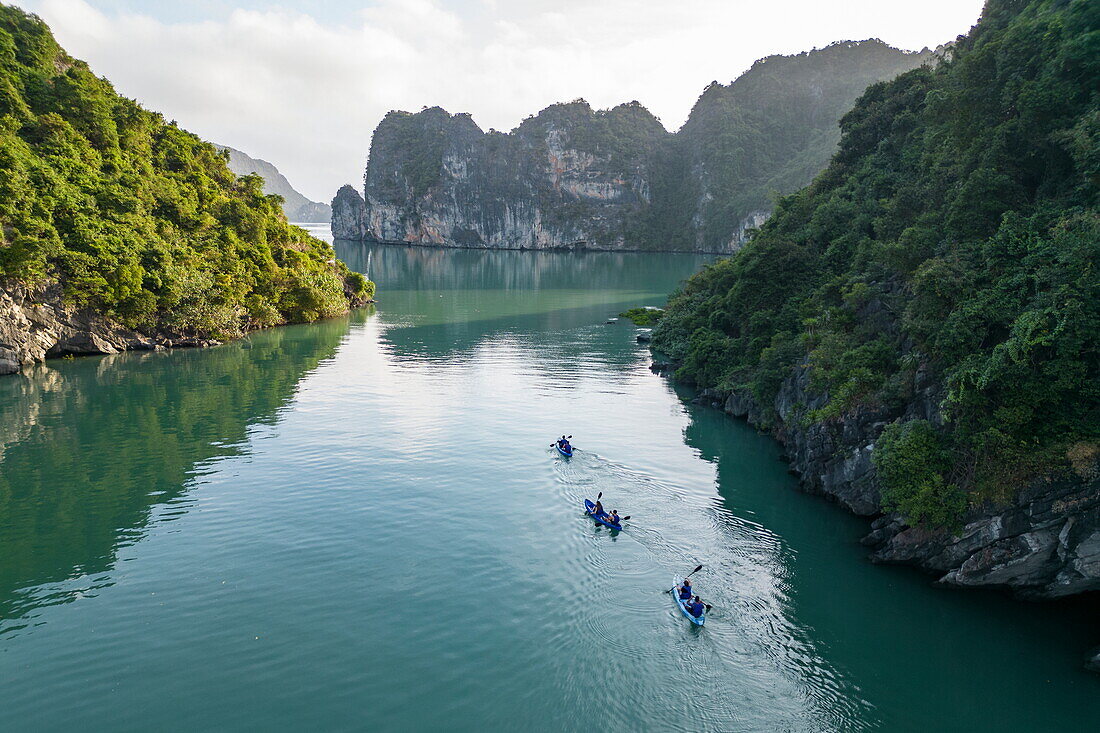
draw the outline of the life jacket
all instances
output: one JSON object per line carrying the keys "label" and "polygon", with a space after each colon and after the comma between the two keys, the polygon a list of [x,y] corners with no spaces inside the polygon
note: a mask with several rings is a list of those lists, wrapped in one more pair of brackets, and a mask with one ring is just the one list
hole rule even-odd
{"label": "life jacket", "polygon": [[680,590],[680,599],[686,601],[691,599],[693,595],[693,590],[688,586],[682,586]]}
{"label": "life jacket", "polygon": [[692,603],[687,606],[687,610],[694,618],[698,618],[702,616],[705,609],[705,605],[701,603]]}

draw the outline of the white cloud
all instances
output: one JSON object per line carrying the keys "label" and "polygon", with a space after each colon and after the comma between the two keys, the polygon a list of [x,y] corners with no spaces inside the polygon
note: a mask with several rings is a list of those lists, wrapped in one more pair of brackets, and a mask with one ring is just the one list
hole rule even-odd
{"label": "white cloud", "polygon": [[710,80],[730,81],[762,55],[803,51],[832,41],[876,37],[907,49],[934,46],[967,31],[980,12],[982,0],[835,0],[750,0],[510,0],[378,0],[341,21],[319,20],[305,8],[237,9],[213,19],[186,22],[161,20],[154,6],[143,12],[104,12],[85,0],[28,0],[19,4],[42,15],[65,47],[128,95],[206,138],[272,161],[307,197],[327,201],[343,182],[360,183],[372,130],[387,110],[436,105],[471,113],[483,128],[509,129],[548,104],[583,96],[598,108],[637,98],[673,129],[681,125],[699,92]]}

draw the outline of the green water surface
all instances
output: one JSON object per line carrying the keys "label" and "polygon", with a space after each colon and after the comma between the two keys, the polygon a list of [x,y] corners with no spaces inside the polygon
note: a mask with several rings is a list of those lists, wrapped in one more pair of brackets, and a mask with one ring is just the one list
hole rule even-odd
{"label": "green water surface", "polygon": [[[1081,654],[1100,637],[1095,603],[1025,604],[994,594],[944,591],[914,570],[869,565],[858,542],[868,525],[826,501],[799,493],[772,440],[715,411],[689,406],[666,380],[654,375],[632,324],[604,321],[629,306],[657,304],[704,261],[685,255],[458,251],[337,243],[340,257],[378,282],[379,305],[341,319],[268,331],[220,348],[57,361],[0,381],[0,731],[344,730],[1024,731],[1087,730],[1100,726],[1100,678],[1080,671]],[[661,590],[700,562],[697,588],[714,607],[704,628],[691,627]],[[602,491],[606,505],[632,517],[621,534],[598,528],[581,515],[581,501]],[[579,452],[570,460],[555,456],[549,442],[567,431]]]}

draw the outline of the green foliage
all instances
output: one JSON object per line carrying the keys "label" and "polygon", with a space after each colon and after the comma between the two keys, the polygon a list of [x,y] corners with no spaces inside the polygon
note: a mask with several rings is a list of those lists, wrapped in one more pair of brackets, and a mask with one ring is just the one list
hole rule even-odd
{"label": "green foliage", "polygon": [[649,327],[654,326],[658,323],[664,312],[662,309],[646,307],[635,307],[623,312],[618,316],[630,319],[637,326]]}
{"label": "green foliage", "polygon": [[881,485],[883,507],[889,511],[899,511],[911,525],[923,523],[935,527],[955,527],[966,508],[966,496],[956,485],[947,482],[945,475],[951,468],[951,453],[942,445],[943,439],[926,420],[913,420],[905,423],[892,423],[886,427],[876,444],[873,457]]}
{"label": "green foliage", "polygon": [[[124,97],[59,47],[41,19],[0,4],[0,277],[33,282],[58,278],[70,303],[95,308],[134,328],[167,327],[185,332],[233,335],[248,327],[330,316],[347,310],[346,267],[335,262],[332,248],[286,222],[279,197],[264,196],[259,176],[237,177],[227,169],[225,157],[211,145]],[[364,289],[359,281],[348,292]]]}
{"label": "green foliage", "polygon": [[828,404],[806,416],[811,422],[834,419],[865,404],[900,415],[921,372],[945,387],[943,440],[950,459],[935,464],[936,475],[895,495],[917,521],[939,522],[929,504],[955,507],[955,489],[994,499],[1065,457],[1066,445],[1100,436],[1100,183],[1096,153],[1100,130],[1100,5],[1082,0],[990,0],[980,23],[936,68],[918,68],[888,83],[872,85],[843,119],[840,148],[827,169],[808,187],[780,201],[774,216],[745,249],[695,275],[672,299],[654,335],[653,347],[683,361],[680,374],[702,386],[750,387],[762,405],[772,404],[783,379],[808,362],[813,390],[829,395]]}
{"label": "green foliage", "polygon": [[929,53],[904,53],[876,39],[860,42],[839,42],[822,49],[791,56],[773,56],[761,60],[729,86],[713,82],[704,90],[682,129],[653,167],[653,208],[647,224],[647,236],[656,243],[673,243],[677,249],[694,249],[697,241],[710,251],[726,248],[742,221],[755,212],[771,211],[778,196],[788,194],[809,183],[826,165],[835,150],[840,134],[836,123],[870,83],[891,78],[932,59]]}

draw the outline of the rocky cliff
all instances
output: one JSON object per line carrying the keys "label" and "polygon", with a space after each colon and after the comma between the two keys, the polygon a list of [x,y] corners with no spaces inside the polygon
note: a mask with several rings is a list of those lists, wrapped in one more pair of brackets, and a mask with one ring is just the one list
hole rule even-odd
{"label": "rocky cliff", "polygon": [[229,168],[238,175],[258,174],[264,179],[264,193],[279,195],[284,199],[283,210],[288,219],[293,222],[328,222],[333,214],[328,204],[311,201],[295,189],[275,165],[265,160],[253,158],[242,152],[228,146],[216,145],[220,150],[229,151]]}
{"label": "rocky cliff", "polygon": [[827,403],[830,396],[810,390],[809,369],[803,366],[784,381],[769,411],[745,391],[702,390],[695,402],[717,408],[769,431],[783,444],[791,468],[806,491],[831,498],[857,514],[875,518],[864,541],[874,562],[914,565],[935,574],[944,586],[1005,588],[1025,598],[1050,599],[1100,589],[1100,454],[1079,455],[1069,471],[1035,480],[1009,502],[986,504],[969,510],[956,531],[909,526],[898,513],[883,513],[873,456],[875,445],[885,426],[896,420],[922,419],[943,422],[939,407],[944,394],[937,380],[928,372],[918,369],[910,386],[914,399],[901,408],[864,407],[829,422],[815,423],[806,419],[809,413]]}
{"label": "rocky cliff", "polygon": [[55,284],[32,287],[10,281],[6,286],[0,286],[0,375],[16,373],[25,367],[49,358],[73,355],[98,355],[118,353],[129,350],[159,350],[172,347],[204,347],[219,344],[215,340],[177,334],[162,333],[147,335],[127,328],[91,309],[76,309],[63,304],[61,288]]}
{"label": "rocky cliff", "polygon": [[584,100],[550,106],[509,133],[483,132],[467,113],[452,115],[437,107],[417,113],[390,112],[374,132],[362,198],[349,188],[338,193],[332,233],[339,238],[451,246],[523,249],[668,250],[708,252],[732,252],[768,217],[774,197],[805,185],[824,166],[840,138],[836,122],[869,83],[893,76],[929,60],[931,53],[905,53],[874,40],[857,43],[846,42],[795,56],[763,59],[730,85],[709,84],[681,132],[672,135],[637,101],[596,112]]}
{"label": "rocky cliff", "polygon": [[437,107],[414,114],[390,112],[375,131],[365,180],[366,200],[346,186],[334,201],[334,237],[450,246],[519,249],[580,248],[614,250],[637,248],[630,231],[649,202],[650,152],[668,134],[657,120],[636,102],[597,112],[582,100],[553,106],[528,119],[511,133],[483,132],[467,113],[452,115]]}

